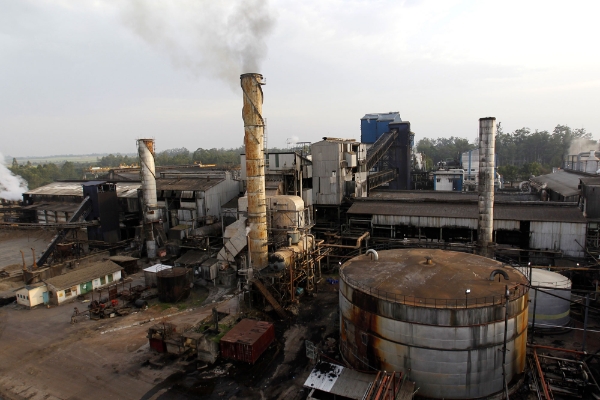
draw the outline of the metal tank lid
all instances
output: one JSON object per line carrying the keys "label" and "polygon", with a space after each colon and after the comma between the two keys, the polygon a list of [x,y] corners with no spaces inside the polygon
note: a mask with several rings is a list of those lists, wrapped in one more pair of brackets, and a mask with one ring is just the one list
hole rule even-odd
{"label": "metal tank lid", "polygon": [[[345,263],[339,272],[344,283],[377,297],[391,301],[406,302],[409,297],[419,299],[416,303],[428,305],[430,299],[451,300],[457,299],[464,301],[467,296],[469,305],[483,305],[498,302],[504,294],[506,284],[511,290],[511,298],[527,291],[527,278],[517,270],[500,262],[473,254],[433,249],[399,249],[378,251],[378,260],[372,260],[370,255],[363,255],[355,257]],[[497,273],[494,279],[490,281],[490,275],[497,270],[504,272],[509,279],[505,279],[502,273]]]}
{"label": "metal tank lid", "polygon": [[566,277],[558,273],[538,268],[534,268],[532,271],[532,286],[542,286],[550,288],[571,288],[571,281]]}

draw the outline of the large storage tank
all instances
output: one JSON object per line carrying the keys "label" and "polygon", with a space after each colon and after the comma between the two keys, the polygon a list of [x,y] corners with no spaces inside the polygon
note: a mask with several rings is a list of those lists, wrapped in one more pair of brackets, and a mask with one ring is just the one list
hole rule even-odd
{"label": "large storage tank", "polygon": [[190,281],[188,271],[186,268],[173,268],[159,271],[156,275],[158,294],[159,292],[159,300],[163,302],[167,302],[171,303],[186,300],[190,293]]}
{"label": "large storage tank", "polygon": [[340,326],[341,350],[345,359],[356,368],[363,370],[402,371],[420,387],[419,396],[450,399],[485,397],[503,390],[502,362],[505,321],[505,284],[509,287],[510,296],[508,309],[506,371],[509,382],[524,370],[526,353],[528,290],[526,277],[516,270],[493,260],[472,254],[438,250],[412,249],[380,251],[377,258],[370,254],[358,256],[345,263],[340,271]]}
{"label": "large storage tank", "polygon": [[[532,286],[543,287],[543,289],[539,289],[535,301],[535,308],[536,330],[540,328],[545,328],[544,325],[561,326],[567,325],[570,321],[570,317],[571,281],[563,275],[550,271],[539,269],[533,269],[532,274]],[[534,308],[534,294],[531,293],[532,300],[529,305],[529,323],[532,323]]]}

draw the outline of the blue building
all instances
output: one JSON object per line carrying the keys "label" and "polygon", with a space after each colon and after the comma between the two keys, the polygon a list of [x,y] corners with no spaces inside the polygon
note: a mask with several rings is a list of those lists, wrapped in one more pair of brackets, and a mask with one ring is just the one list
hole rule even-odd
{"label": "blue building", "polygon": [[361,143],[373,144],[381,135],[390,131],[389,126],[390,123],[398,123],[402,122],[399,112],[391,112],[387,113],[376,113],[366,114],[361,120]]}

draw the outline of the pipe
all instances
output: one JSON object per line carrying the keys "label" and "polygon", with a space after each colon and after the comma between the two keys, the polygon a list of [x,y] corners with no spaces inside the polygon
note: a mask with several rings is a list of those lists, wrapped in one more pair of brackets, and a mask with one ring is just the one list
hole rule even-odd
{"label": "pipe", "polygon": [[480,248],[481,255],[490,257],[492,252],[490,246],[493,242],[493,217],[494,195],[495,154],[496,118],[493,117],[479,118],[479,195],[478,244]]}
{"label": "pipe", "polygon": [[[22,256],[23,266],[23,271],[26,271],[27,270],[27,266],[25,260],[24,253],[21,249],[20,251]],[[35,258],[34,259],[35,261]]]}
{"label": "pipe", "polygon": [[36,264],[35,249],[33,248],[31,248],[33,257],[33,269],[37,269],[38,267],[37,262]]}
{"label": "pipe", "polygon": [[534,353],[533,351],[534,359],[538,373],[539,374],[542,387],[544,394],[546,400],[553,398],[551,396],[550,398],[549,390],[544,377],[539,360],[536,349],[534,347]]}
{"label": "pipe", "polygon": [[263,75],[255,73],[247,73],[240,76],[243,95],[242,117],[244,122],[245,135],[244,140],[246,156],[246,165],[248,208],[247,213],[249,225],[251,229],[249,236],[249,252],[254,263],[254,268],[260,270],[266,267],[268,263],[268,256],[266,210],[264,166],[264,121],[262,114],[263,93],[261,88]]}
{"label": "pipe", "polygon": [[360,236],[357,240],[356,245],[352,246],[353,245],[344,245],[330,244],[324,243],[323,246],[337,248],[356,249],[360,248],[361,244],[364,239],[368,239],[370,237],[370,233],[369,232],[365,232],[364,234]]}
{"label": "pipe", "polygon": [[378,259],[378,253],[373,249],[368,249],[364,255],[373,254],[373,260],[377,261]]}
{"label": "pipe", "polygon": [[496,275],[500,274],[501,275],[506,279],[504,280],[509,280],[509,276],[508,276],[507,272],[499,269],[496,269],[492,271],[489,278],[490,281],[493,281]]}

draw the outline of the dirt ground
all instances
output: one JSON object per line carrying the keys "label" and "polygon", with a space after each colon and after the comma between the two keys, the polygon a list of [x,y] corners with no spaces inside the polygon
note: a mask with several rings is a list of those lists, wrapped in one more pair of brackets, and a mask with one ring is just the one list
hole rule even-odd
{"label": "dirt ground", "polygon": [[22,267],[22,258],[20,250],[24,251],[26,263],[31,266],[33,262],[31,247],[35,249],[36,258],[40,256],[42,251],[45,250],[55,233],[39,229],[41,230],[29,230],[25,231],[11,230],[0,230],[0,270],[7,266],[17,264]]}
{"label": "dirt ground", "polygon": [[[262,399],[299,399],[307,397],[301,385],[310,371],[309,361],[304,354],[304,342],[307,338],[317,342],[328,335],[336,336],[338,290],[330,285],[323,285],[323,291],[316,297],[304,298],[299,316],[289,321],[276,322],[276,341],[254,366],[223,360],[207,367],[185,358],[162,357],[150,350],[146,336],[148,327],[159,321],[168,321],[180,326],[197,324],[211,314],[211,309],[216,306],[222,313],[236,313],[245,309],[236,296],[227,295],[225,290],[220,288],[196,289],[184,305],[154,305],[147,310],[126,316],[96,321],[81,317],[76,325],[69,322],[74,306],[82,310],[86,308],[86,303],[77,302],[49,308],[41,307],[29,310],[13,304],[0,308],[0,398],[7,399],[169,399],[201,398]],[[158,369],[147,364],[150,359],[164,366]],[[249,314],[268,319],[272,315],[255,312]],[[134,279],[140,279],[140,274],[135,274]]]}

